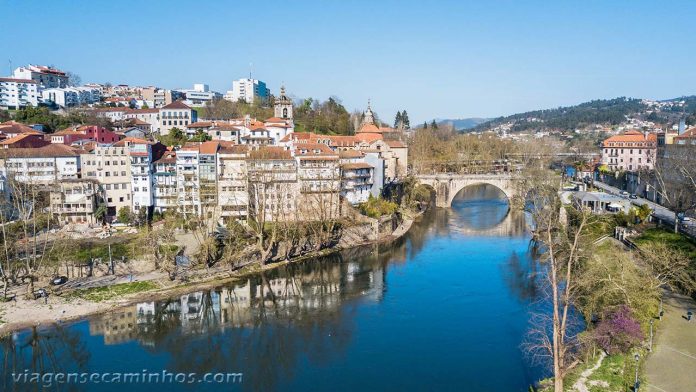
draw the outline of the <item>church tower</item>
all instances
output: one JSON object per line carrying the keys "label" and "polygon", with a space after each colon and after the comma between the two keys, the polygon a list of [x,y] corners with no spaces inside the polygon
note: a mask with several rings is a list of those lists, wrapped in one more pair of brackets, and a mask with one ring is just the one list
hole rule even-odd
{"label": "church tower", "polygon": [[280,95],[275,99],[274,106],[274,117],[290,120],[294,119],[293,118],[293,107],[292,100],[287,97],[284,86],[281,86]]}
{"label": "church tower", "polygon": [[373,113],[371,109],[371,104],[369,98],[368,101],[367,110],[362,114],[364,114],[362,124],[374,124],[374,117]]}

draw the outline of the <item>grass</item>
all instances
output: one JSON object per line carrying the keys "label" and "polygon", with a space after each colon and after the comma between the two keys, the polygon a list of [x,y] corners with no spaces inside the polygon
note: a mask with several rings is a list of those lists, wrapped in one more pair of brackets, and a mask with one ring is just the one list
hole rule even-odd
{"label": "grass", "polygon": [[688,237],[680,233],[676,233],[660,228],[651,228],[646,230],[633,241],[638,245],[646,245],[653,242],[663,242],[668,244],[671,246],[681,250],[688,254],[692,260],[696,260],[696,242]]}
{"label": "grass", "polygon": [[80,298],[95,302],[100,302],[136,293],[152,290],[159,287],[154,283],[149,281],[139,282],[125,283],[107,286],[76,290],[68,294],[67,298]]}
{"label": "grass", "polygon": [[[599,367],[588,377],[585,384],[591,392],[608,392],[606,391],[620,392],[629,391],[633,384],[633,380],[635,368],[635,363],[631,354],[617,354],[606,356]],[[590,360],[574,369],[564,380],[565,390],[570,391],[575,391],[572,387],[575,382],[579,379],[582,372],[592,367],[596,364],[597,358]]]}
{"label": "grass", "polygon": [[[625,391],[626,382],[629,375],[626,371],[626,361],[629,356],[622,354],[618,354],[605,357],[600,367],[593,372],[587,380],[588,389],[593,392],[598,391]],[[591,381],[602,381],[607,383],[608,387],[597,385],[592,385]]]}

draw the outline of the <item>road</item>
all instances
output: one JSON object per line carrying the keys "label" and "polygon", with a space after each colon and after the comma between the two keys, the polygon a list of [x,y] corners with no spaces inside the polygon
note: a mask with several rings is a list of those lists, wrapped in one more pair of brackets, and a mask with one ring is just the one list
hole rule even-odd
{"label": "road", "polygon": [[[675,213],[665,207],[643,198],[639,198],[635,199],[630,199],[631,203],[636,206],[640,206],[647,203],[653,212],[653,217],[669,223],[672,227],[675,221]],[[696,222],[692,220],[693,221],[685,222],[680,226],[680,231],[692,237],[696,237]],[[608,193],[620,196],[621,189],[603,183],[595,180],[594,186],[603,190]]]}

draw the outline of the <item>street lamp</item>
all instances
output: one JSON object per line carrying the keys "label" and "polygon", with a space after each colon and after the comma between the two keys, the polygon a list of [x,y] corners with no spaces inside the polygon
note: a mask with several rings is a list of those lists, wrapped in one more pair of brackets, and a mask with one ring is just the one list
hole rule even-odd
{"label": "street lamp", "polygon": [[638,372],[639,368],[638,366],[640,358],[639,354],[637,352],[634,356],[634,358],[636,362],[635,379],[634,386],[634,392],[637,392],[639,389],[640,385],[638,377]]}
{"label": "street lamp", "polygon": [[654,321],[652,318],[650,321],[650,334],[648,351],[652,352],[653,338],[653,325]]}

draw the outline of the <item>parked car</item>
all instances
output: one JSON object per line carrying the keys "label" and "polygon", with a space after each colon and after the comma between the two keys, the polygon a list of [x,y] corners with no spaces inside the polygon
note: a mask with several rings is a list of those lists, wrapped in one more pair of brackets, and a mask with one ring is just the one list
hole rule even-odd
{"label": "parked car", "polygon": [[632,199],[636,199],[638,198],[636,194],[630,194],[629,198]]}
{"label": "parked car", "polygon": [[623,197],[628,197],[629,195],[630,194],[626,191],[622,191],[618,194]]}
{"label": "parked car", "polygon": [[51,285],[56,286],[64,284],[68,281],[68,278],[65,276],[57,276],[53,278],[50,283]]}

